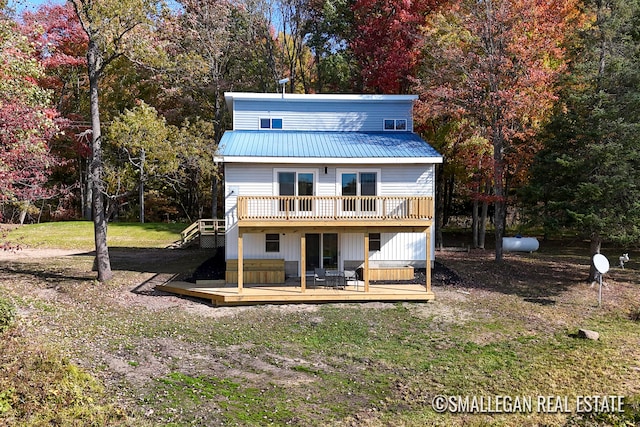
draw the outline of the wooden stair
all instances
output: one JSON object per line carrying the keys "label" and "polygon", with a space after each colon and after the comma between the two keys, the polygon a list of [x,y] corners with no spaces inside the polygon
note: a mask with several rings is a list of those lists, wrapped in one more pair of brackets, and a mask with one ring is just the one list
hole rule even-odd
{"label": "wooden stair", "polygon": [[201,248],[211,248],[224,247],[225,225],[225,220],[221,219],[199,219],[186,228],[181,233],[180,247],[183,248],[189,247],[197,244]]}

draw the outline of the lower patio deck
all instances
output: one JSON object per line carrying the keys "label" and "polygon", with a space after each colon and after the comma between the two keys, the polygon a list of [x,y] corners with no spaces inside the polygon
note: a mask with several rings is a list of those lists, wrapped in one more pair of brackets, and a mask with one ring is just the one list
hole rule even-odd
{"label": "lower patio deck", "polygon": [[370,283],[369,292],[365,292],[363,282],[350,281],[342,288],[307,286],[304,292],[301,291],[299,278],[296,282],[289,281],[282,285],[245,285],[240,293],[237,285],[211,282],[207,283],[171,282],[156,286],[156,290],[210,300],[215,306],[238,305],[313,303],[360,302],[394,302],[398,301],[421,302],[431,301],[435,298],[434,293],[425,291],[425,285],[400,283],[396,284],[386,283],[382,284]]}

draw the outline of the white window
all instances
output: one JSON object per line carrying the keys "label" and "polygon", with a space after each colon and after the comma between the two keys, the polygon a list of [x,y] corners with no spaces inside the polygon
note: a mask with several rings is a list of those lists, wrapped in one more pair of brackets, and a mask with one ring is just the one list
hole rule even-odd
{"label": "white window", "polygon": [[378,196],[379,177],[379,171],[339,171],[339,176],[342,196],[354,196],[343,200],[343,211],[352,211],[369,212],[376,211],[376,199],[372,196]]}
{"label": "white window", "polygon": [[[310,196],[307,198],[302,197],[297,204],[297,211],[312,211],[312,201],[311,197],[314,193],[315,172],[303,170],[298,171],[292,170],[281,171],[276,171],[277,194],[280,196]],[[279,207],[280,211],[289,211],[291,212],[296,210],[296,204],[294,199],[287,201],[281,199]]]}
{"label": "white window", "polygon": [[386,131],[407,131],[407,120],[405,119],[384,119],[383,129]]}

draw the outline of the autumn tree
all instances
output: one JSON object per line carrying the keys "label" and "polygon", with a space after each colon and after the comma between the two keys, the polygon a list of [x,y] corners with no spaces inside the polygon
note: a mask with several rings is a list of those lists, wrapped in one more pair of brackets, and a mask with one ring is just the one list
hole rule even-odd
{"label": "autumn tree", "polygon": [[[182,116],[172,124],[179,125],[184,119],[207,118],[212,120],[216,126],[218,139],[222,134],[227,117],[224,100],[224,92],[238,88],[245,90],[275,90],[277,78],[274,69],[275,57],[272,35],[264,15],[266,6],[259,2],[249,2],[180,0],[181,10],[161,27],[162,36],[166,42],[169,62],[166,68],[167,88],[178,95],[173,98],[184,105]],[[265,81],[269,81],[269,86],[265,87]]]}
{"label": "autumn tree", "polygon": [[[570,51],[572,62],[563,82],[560,100],[551,121],[542,136],[545,146],[536,159],[532,183],[527,189],[527,193],[546,230],[552,231],[568,227],[577,231],[581,237],[590,240],[590,256],[599,253],[604,242],[610,242],[629,247],[640,240],[640,110],[640,68],[638,24],[640,20],[640,1],[597,0],[587,2],[589,20],[572,42]],[[590,281],[595,279],[596,270],[592,264],[589,276]]]}
{"label": "autumn tree", "polygon": [[419,0],[415,1],[395,0],[357,0],[353,6],[354,22],[353,39],[349,42],[360,67],[363,90],[368,92],[383,93],[407,93],[411,86],[411,77],[416,75],[420,46],[420,28],[424,23],[426,15],[441,1],[437,0]]}
{"label": "autumn tree", "polygon": [[148,39],[145,32],[152,23],[151,19],[158,10],[158,2],[151,0],[130,0],[126,1],[104,0],[70,0],[88,39],[87,60],[92,130],[90,175],[92,190],[93,216],[96,252],[96,260],[99,282],[108,281],[112,276],[107,241],[107,221],[104,199],[102,136],[101,130],[99,89],[100,81],[106,68],[114,61],[126,53],[134,54],[140,50],[140,44]]}
{"label": "autumn tree", "polygon": [[416,87],[422,98],[421,114],[436,117],[468,120],[481,137],[490,141],[493,153],[492,166],[492,195],[495,207],[494,220],[496,245],[495,260],[502,261],[502,246],[509,192],[514,184],[514,179],[524,179],[533,156],[539,147],[534,137],[549,114],[556,99],[555,82],[565,63],[562,43],[576,9],[576,1],[544,2],[533,0],[466,0],[444,8],[439,13],[430,15],[425,27],[422,64],[420,78]]}
{"label": "autumn tree", "polygon": [[298,92],[309,93],[313,79],[309,71],[313,69],[310,53],[306,41],[308,23],[312,20],[308,0],[276,0],[272,2],[272,6],[276,11],[276,21],[280,23],[277,27],[279,31],[277,36],[281,63],[284,70],[282,77],[288,77],[290,80],[289,84],[292,92]]}
{"label": "autumn tree", "polygon": [[45,74],[39,81],[40,85],[53,91],[56,108],[64,115],[85,113],[87,104],[81,92],[84,85],[86,70],[87,37],[81,26],[71,3],[66,3],[62,5],[44,5],[32,12],[26,11],[22,16],[22,30],[33,44],[37,58],[45,69]]}
{"label": "autumn tree", "polygon": [[[238,2],[209,0],[205,1],[179,0],[183,10],[162,28],[168,47],[169,66],[166,74],[170,80],[170,87],[179,103],[184,106],[180,119],[171,123],[180,126],[185,120],[193,124],[204,119],[211,120],[215,132],[209,143],[212,148],[220,139],[229,122],[229,115],[224,102],[224,91],[242,90],[277,91],[276,50],[272,32],[265,14],[270,13],[267,2],[257,1]],[[210,188],[212,205],[209,216],[217,217],[218,183],[214,171],[205,175],[212,178]],[[213,169],[215,165],[211,161],[208,166]]]}
{"label": "autumn tree", "polygon": [[54,103],[60,114],[68,120],[68,126],[52,148],[63,158],[67,159],[65,166],[57,171],[57,178],[73,185],[79,192],[79,198],[82,214],[87,219],[91,219],[91,193],[88,162],[90,151],[83,134],[89,127],[89,102],[85,95],[88,90],[86,67],[87,35],[83,30],[71,3],[66,3],[61,5],[43,5],[33,12],[25,11],[22,16],[21,28],[34,47],[35,58],[44,66],[44,73],[38,81],[40,86],[52,91]]}
{"label": "autumn tree", "polygon": [[311,87],[318,93],[329,92],[348,93],[353,91],[354,75],[357,69],[356,63],[348,41],[352,39],[354,30],[353,25],[354,19],[352,7],[353,0],[311,0],[307,4],[309,17],[304,28],[306,44],[313,56],[312,66],[315,70],[313,74],[315,82]]}
{"label": "autumn tree", "polygon": [[0,10],[0,206],[10,203],[19,205],[24,214],[29,204],[48,195],[47,182],[52,168],[58,161],[50,152],[50,141],[58,130],[55,121],[57,114],[51,106],[51,93],[37,85],[37,80],[42,76],[43,70],[39,63],[34,60],[32,47],[21,33],[14,22],[9,19]]}

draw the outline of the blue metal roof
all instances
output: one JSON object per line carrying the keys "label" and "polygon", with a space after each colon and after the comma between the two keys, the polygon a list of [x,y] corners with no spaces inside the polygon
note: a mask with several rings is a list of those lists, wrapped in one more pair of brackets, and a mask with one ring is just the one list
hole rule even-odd
{"label": "blue metal roof", "polygon": [[350,158],[354,159],[363,158],[427,158],[442,157],[439,153],[415,133],[409,132],[387,132],[381,133],[347,132],[291,131],[249,131],[226,131],[221,140],[219,146],[218,154],[223,157],[258,157],[281,158]]}

